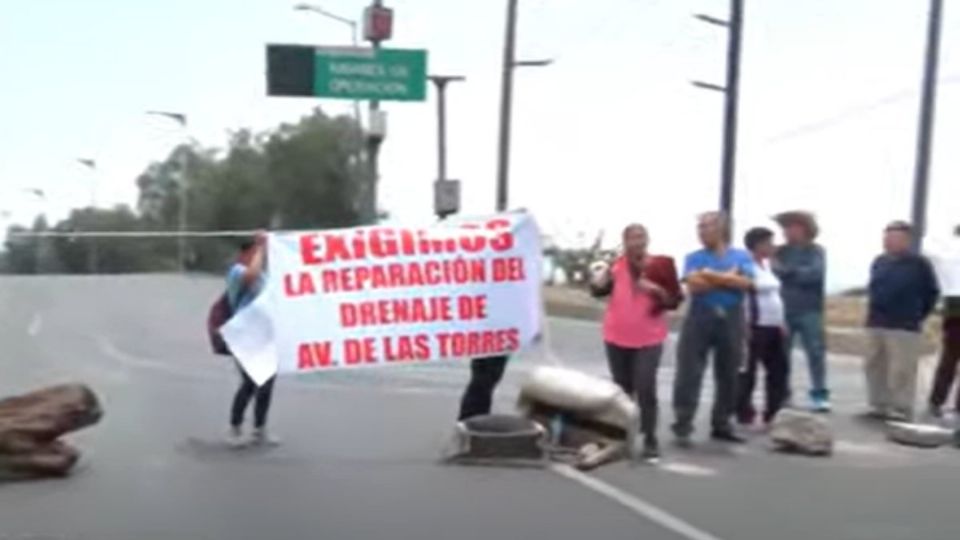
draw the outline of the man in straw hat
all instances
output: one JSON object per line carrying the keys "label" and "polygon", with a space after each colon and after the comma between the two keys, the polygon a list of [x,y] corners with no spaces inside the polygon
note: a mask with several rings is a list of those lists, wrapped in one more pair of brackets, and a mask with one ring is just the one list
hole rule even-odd
{"label": "man in straw hat", "polygon": [[809,393],[813,411],[826,413],[831,410],[830,393],[827,383],[826,351],[824,321],[824,298],[826,263],[825,250],[814,242],[819,232],[815,218],[811,213],[803,211],[789,211],[774,216],[774,220],[782,227],[786,244],[778,249],[772,261],[772,268],[782,284],[782,292],[789,334],[788,350],[792,350],[795,341],[799,338],[807,359],[811,385]]}

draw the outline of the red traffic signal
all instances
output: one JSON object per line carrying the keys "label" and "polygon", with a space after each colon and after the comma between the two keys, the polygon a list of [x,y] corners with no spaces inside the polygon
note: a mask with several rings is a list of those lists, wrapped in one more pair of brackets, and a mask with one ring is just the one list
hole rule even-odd
{"label": "red traffic signal", "polygon": [[393,21],[393,9],[381,6],[368,6],[364,12],[364,36],[367,41],[379,42],[388,40],[392,37]]}

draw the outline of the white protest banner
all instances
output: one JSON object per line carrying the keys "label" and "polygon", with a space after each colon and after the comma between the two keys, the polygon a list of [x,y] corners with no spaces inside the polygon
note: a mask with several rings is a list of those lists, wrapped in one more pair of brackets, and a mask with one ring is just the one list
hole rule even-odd
{"label": "white protest banner", "polygon": [[540,234],[533,217],[519,212],[472,220],[451,220],[425,229],[382,226],[327,231],[271,233],[268,240],[268,283],[259,299],[236,315],[222,330],[226,342],[254,380],[260,383],[274,373],[298,373],[332,369],[421,363],[510,354],[533,342],[541,332],[542,316],[541,282],[542,264]]}

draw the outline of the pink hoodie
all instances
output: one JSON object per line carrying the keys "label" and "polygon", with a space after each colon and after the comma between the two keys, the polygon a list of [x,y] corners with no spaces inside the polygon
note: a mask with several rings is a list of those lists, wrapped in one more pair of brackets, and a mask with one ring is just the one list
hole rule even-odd
{"label": "pink hoodie", "polygon": [[617,346],[627,348],[641,348],[660,344],[666,339],[669,329],[665,311],[660,309],[656,301],[650,294],[640,291],[634,281],[625,259],[621,257],[612,266],[613,289],[609,299],[603,323],[603,336],[605,341]]}

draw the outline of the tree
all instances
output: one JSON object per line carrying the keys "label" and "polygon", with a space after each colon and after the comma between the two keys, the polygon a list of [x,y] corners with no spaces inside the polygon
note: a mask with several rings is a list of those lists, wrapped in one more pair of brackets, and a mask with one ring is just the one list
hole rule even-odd
{"label": "tree", "polygon": [[[77,210],[53,228],[58,232],[96,231],[178,231],[182,205],[186,201],[188,231],[253,230],[262,228],[305,229],[345,227],[359,224],[362,199],[371,193],[361,156],[362,144],[361,130],[353,118],[328,116],[318,109],[297,121],[261,134],[244,128],[231,133],[226,149],[205,148],[195,143],[179,145],[164,160],[150,164],[136,179],[139,195],[135,210],[122,206],[111,210],[87,209]],[[5,265],[11,272],[32,273],[39,269],[74,273],[90,271],[94,264],[100,272],[166,271],[177,268],[177,238],[88,238],[65,236],[53,240],[24,237],[8,239]],[[232,240],[190,238],[187,244],[189,270],[220,270],[233,251]],[[33,232],[47,228],[46,222],[33,226]],[[50,261],[44,258],[45,249],[50,252]]]}

